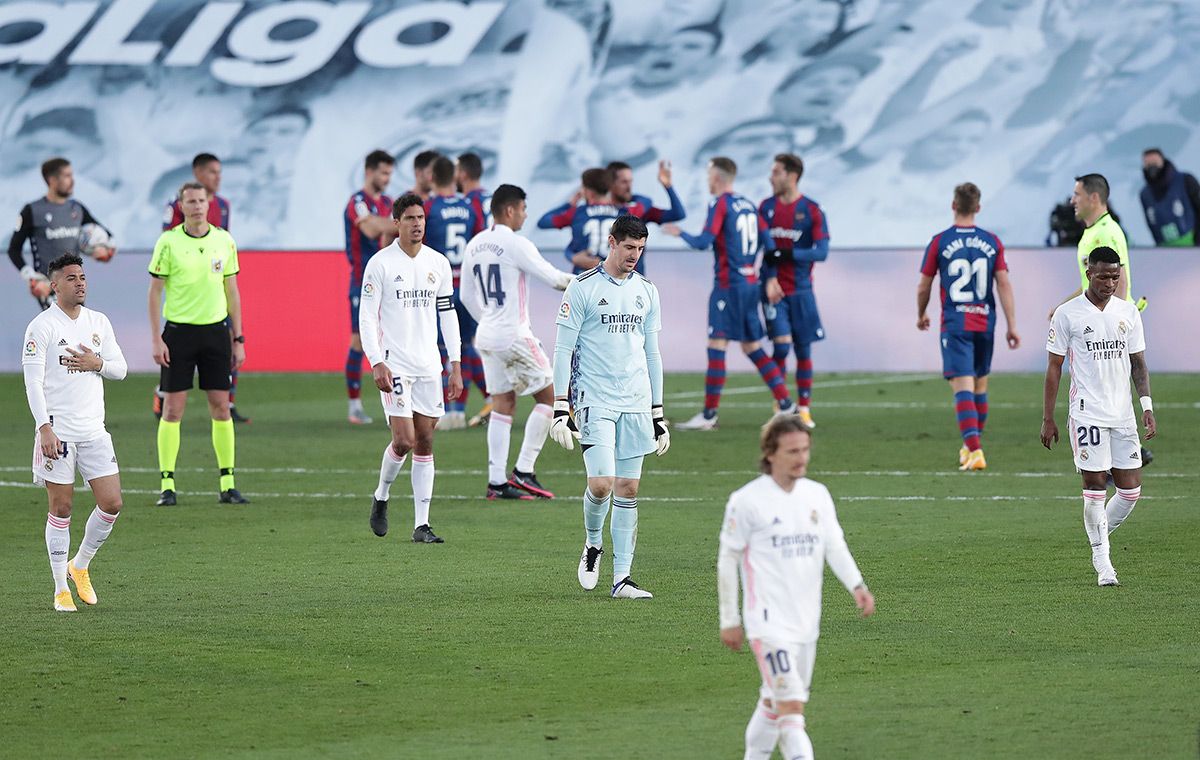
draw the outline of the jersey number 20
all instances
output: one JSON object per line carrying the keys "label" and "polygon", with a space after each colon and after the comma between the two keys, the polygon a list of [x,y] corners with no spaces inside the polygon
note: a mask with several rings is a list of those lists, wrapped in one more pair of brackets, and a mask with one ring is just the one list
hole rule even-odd
{"label": "jersey number 20", "polygon": [[500,267],[497,263],[486,265],[486,275],[483,270],[484,265],[476,264],[472,269],[485,304],[494,301],[497,306],[503,307],[506,296],[502,283]]}

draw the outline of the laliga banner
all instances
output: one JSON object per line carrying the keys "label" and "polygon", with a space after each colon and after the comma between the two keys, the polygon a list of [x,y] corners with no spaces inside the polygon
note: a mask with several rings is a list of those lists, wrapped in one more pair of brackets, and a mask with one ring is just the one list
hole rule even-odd
{"label": "laliga banner", "polygon": [[[528,0],[459,2],[403,0],[5,0],[0,8],[0,207],[16,211],[45,190],[37,168],[44,159],[61,154],[74,162],[78,196],[127,249],[153,245],[167,200],[190,175],[191,156],[213,152],[224,161],[223,193],[233,202],[231,230],[242,247],[281,249],[339,248],[343,243],[342,209],[361,181],[361,159],[373,148],[385,148],[399,159],[392,194],[412,187],[411,159],[423,149],[481,154],[487,187],[508,181],[526,187],[534,218],[571,196],[583,168],[618,159],[635,167],[635,190],[668,204],[656,180],[658,161],[672,162],[675,186],[688,208],[687,230],[700,227],[708,199],[703,167],[714,154],[732,157],[739,166],[738,189],[756,201],[770,194],[767,178],[774,153],[797,152],[807,163],[801,189],[825,207],[835,247],[919,246],[945,224],[953,186],[968,179],[983,188],[983,223],[1011,245],[1041,245],[1051,208],[1070,194],[1075,174],[1101,171],[1114,185],[1113,202],[1133,243],[1150,241],[1138,204],[1141,150],[1158,146],[1183,169],[1198,169],[1200,4],[1170,1],[1130,3],[1086,0]],[[566,244],[564,232],[539,232],[534,239],[549,249]]]}

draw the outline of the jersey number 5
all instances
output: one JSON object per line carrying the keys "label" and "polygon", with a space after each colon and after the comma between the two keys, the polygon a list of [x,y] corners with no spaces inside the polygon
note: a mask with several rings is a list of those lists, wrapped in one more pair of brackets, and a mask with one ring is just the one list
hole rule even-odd
{"label": "jersey number 5", "polygon": [[500,266],[496,264],[490,264],[486,266],[486,276],[482,270],[483,265],[477,264],[473,268],[473,272],[479,287],[481,295],[486,305],[494,301],[497,306],[503,307],[506,295],[502,284]]}

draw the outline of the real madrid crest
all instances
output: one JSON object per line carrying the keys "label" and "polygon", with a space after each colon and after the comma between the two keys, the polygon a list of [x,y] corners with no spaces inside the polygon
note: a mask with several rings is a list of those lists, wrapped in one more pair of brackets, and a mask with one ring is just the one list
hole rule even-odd
{"label": "real madrid crest", "polygon": [[432,271],[427,274],[428,283],[433,284],[436,282],[436,276]]}
{"label": "real madrid crest", "polygon": [[811,511],[810,517],[813,524],[818,524],[818,513],[815,509]]}
{"label": "real madrid crest", "polygon": [[640,310],[644,308],[644,302],[641,296],[636,296],[635,302],[636,308]]}
{"label": "real madrid crest", "polygon": [[101,339],[98,333],[93,333],[92,338],[91,336],[91,341],[94,347],[99,348],[101,344]]}
{"label": "real madrid crest", "polygon": [[1128,330],[1127,324],[1124,320],[1120,320],[1118,324],[1117,329],[1120,336],[1124,337]]}

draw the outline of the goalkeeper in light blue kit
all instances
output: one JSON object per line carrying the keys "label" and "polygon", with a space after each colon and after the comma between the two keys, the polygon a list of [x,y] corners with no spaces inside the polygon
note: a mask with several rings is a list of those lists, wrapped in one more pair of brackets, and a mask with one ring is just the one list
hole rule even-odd
{"label": "goalkeeper in light blue kit", "polygon": [[[550,436],[566,449],[573,450],[575,438],[581,442],[588,479],[583,501],[586,539],[578,568],[580,586],[589,591],[597,585],[603,548],[602,529],[612,501],[613,598],[653,598],[629,578],[637,535],[637,495],[644,456],[654,451],[660,456],[667,451],[671,442],[662,412],[663,378],[659,341],[661,318],[657,287],[634,270],[645,249],[648,232],[644,222],[630,214],[616,218],[608,236],[608,257],[598,266],[575,277],[567,287],[558,313],[554,376],[555,404]],[[575,422],[568,412],[573,405]]]}

